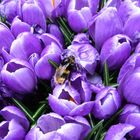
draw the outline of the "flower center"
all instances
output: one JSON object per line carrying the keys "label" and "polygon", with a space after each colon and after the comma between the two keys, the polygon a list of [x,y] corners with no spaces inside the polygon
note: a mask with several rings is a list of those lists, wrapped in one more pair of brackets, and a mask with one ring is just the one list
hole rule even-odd
{"label": "flower center", "polygon": [[52,0],[52,4],[54,8],[55,6],[55,0]]}

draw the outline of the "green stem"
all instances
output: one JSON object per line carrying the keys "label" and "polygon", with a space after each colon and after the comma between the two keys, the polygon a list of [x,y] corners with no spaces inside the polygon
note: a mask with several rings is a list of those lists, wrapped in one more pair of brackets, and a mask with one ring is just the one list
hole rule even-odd
{"label": "green stem", "polygon": [[26,106],[25,108],[25,104],[24,106],[21,102],[14,98],[12,98],[13,103],[17,105],[25,114],[29,119],[31,122],[32,123],[36,122],[35,121],[33,117],[32,116],[31,111],[30,113],[29,108],[28,110]]}
{"label": "green stem", "polygon": [[94,125],[91,114],[87,115],[89,116],[90,123],[92,128],[94,128]]}
{"label": "green stem", "polygon": [[33,119],[37,120],[44,112],[46,108],[46,104],[42,104],[37,110],[33,116]]}
{"label": "green stem", "polygon": [[104,80],[105,86],[108,86],[109,84],[109,71],[107,63],[105,61],[104,68]]}

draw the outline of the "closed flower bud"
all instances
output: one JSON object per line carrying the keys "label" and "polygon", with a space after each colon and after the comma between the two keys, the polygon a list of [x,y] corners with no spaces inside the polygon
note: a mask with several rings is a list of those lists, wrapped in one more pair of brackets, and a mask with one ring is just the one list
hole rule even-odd
{"label": "closed flower bud", "polygon": [[40,54],[42,50],[41,43],[39,39],[34,35],[33,34],[28,32],[23,32],[25,33],[21,33],[16,39],[17,40],[14,40],[11,46],[10,53],[10,55],[16,58],[25,59],[23,60],[28,60],[29,56],[34,53],[36,53]]}
{"label": "closed flower bud", "polygon": [[25,94],[29,93],[36,87],[37,81],[36,76],[33,69],[31,65],[25,61],[17,59],[12,59],[12,60],[5,64],[1,72],[2,79],[3,83],[7,85],[9,88],[15,92],[19,93],[20,94]]}
{"label": "closed flower bud", "polygon": [[120,68],[130,55],[131,51],[130,41],[128,37],[124,35],[119,34],[117,35],[116,35],[106,41],[102,47],[100,57],[102,66],[103,68],[105,61],[108,64],[109,70],[115,70]]}
{"label": "closed flower bud", "polygon": [[122,22],[119,16],[118,15],[117,9],[114,7],[109,7],[101,11],[98,15],[94,16],[90,22],[89,23],[89,32],[92,38],[95,42],[97,49],[99,50],[101,49],[104,42],[108,39],[114,35],[115,35],[122,32],[123,26]]}
{"label": "closed flower bud", "polygon": [[96,96],[96,97],[93,107],[92,112],[95,117],[99,119],[104,119],[108,118],[114,114],[119,108],[121,104],[121,98],[119,94],[115,88],[109,87],[105,87],[107,88],[103,88]]}

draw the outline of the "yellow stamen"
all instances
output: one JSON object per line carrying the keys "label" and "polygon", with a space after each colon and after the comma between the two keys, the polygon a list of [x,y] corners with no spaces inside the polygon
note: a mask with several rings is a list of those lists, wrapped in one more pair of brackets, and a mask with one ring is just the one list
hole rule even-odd
{"label": "yellow stamen", "polygon": [[52,4],[54,8],[55,6],[55,0],[52,0]]}

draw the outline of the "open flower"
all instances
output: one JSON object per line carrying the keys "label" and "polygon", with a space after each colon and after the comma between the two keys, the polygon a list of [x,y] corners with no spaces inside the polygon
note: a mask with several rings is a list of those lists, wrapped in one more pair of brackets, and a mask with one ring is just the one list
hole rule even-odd
{"label": "open flower", "polygon": [[7,121],[2,121],[0,124],[0,139],[7,140],[24,140],[26,134],[29,127],[29,123],[25,116],[23,112],[16,107],[12,106],[8,106],[4,108],[0,111],[0,115]]}
{"label": "open flower", "polygon": [[[86,119],[79,116],[80,117],[74,118],[69,118],[69,122],[65,121],[61,116],[55,113],[48,113],[50,114],[43,115],[38,119],[37,124],[35,127],[30,130],[25,139],[26,140],[54,140],[59,139],[72,140],[70,139],[79,140],[83,140],[84,138],[85,137],[81,137],[85,134],[90,131],[90,126],[86,120]],[[68,118],[67,119],[68,121]]]}
{"label": "open flower", "polygon": [[9,88],[15,92],[19,93],[20,94],[24,94],[29,93],[36,87],[37,81],[35,73],[32,67],[28,62],[18,59],[12,59],[12,60],[5,64],[1,72],[2,79],[3,83],[7,85]]}
{"label": "open flower", "polygon": [[[91,97],[92,90],[91,92],[91,90],[88,82],[84,80],[80,74],[75,74],[71,80],[72,81],[67,81],[64,84],[60,85],[56,85],[53,91],[53,95],[50,94],[48,98],[49,104],[53,111],[59,114],[64,116],[68,115],[73,116],[79,115],[80,116],[84,116],[90,113],[91,110],[93,105],[93,101],[90,101]],[[69,83],[69,82],[70,82],[70,86]]]}

